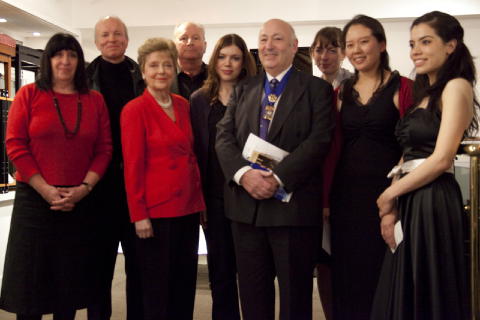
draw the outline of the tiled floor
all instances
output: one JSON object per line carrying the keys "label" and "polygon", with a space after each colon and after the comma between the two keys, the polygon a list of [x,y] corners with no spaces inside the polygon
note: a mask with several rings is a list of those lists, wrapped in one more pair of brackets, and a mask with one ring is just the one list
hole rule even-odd
{"label": "tiled floor", "polygon": [[[205,256],[200,256],[199,263],[199,270],[197,282],[197,286],[194,316],[194,320],[207,320],[211,319],[211,298],[208,286],[208,277]],[[125,277],[122,271],[124,261],[123,260],[123,255],[119,254],[116,267],[115,275],[112,287],[113,312],[111,320],[125,320],[125,295],[124,291],[125,283]],[[313,320],[325,320],[321,308],[316,283],[314,281],[313,306]],[[0,320],[15,320],[15,315],[0,310]],[[76,320],[86,320],[86,310],[81,310],[77,313]],[[52,316],[48,315],[43,317],[43,320],[51,320]]]}

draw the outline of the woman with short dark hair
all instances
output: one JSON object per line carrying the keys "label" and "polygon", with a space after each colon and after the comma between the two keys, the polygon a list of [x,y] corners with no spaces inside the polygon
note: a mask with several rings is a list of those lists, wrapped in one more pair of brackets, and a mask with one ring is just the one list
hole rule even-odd
{"label": "woman with short dark hair", "polygon": [[[322,73],[321,77],[332,85],[334,89],[338,89],[342,82],[352,76],[351,72],[341,67],[343,61],[345,57],[345,49],[343,44],[342,31],[336,27],[324,27],[317,32],[310,48],[310,53],[313,61],[317,67]],[[325,160],[323,174],[324,183],[323,194],[323,208],[324,224],[329,223],[328,218],[330,214],[329,194],[332,181],[341,146],[341,125],[336,107],[334,107],[334,112],[337,123],[333,140],[332,140],[329,153]],[[330,255],[322,248],[320,251],[316,268],[317,272],[317,284],[322,305],[326,320],[331,320],[333,316],[331,279],[331,262]],[[335,90],[335,94],[338,95],[338,90]]]}
{"label": "woman with short dark hair", "polygon": [[338,88],[343,81],[351,77],[352,73],[341,67],[343,61],[345,57],[345,49],[343,44],[342,33],[341,29],[334,27],[324,27],[318,31],[310,48],[310,52],[313,61],[317,67],[322,73],[322,78],[333,85],[334,89]]}
{"label": "woman with short dark hair", "polygon": [[42,314],[53,313],[56,320],[74,320],[76,310],[87,307],[92,293],[93,231],[95,217],[91,215],[91,201],[88,195],[105,171],[111,157],[111,143],[108,113],[101,95],[97,92],[88,90],[85,74],[83,52],[77,40],[72,35],[60,33],[53,36],[48,42],[41,59],[40,76],[36,83],[23,86],[16,95],[9,113],[6,137],[7,154],[17,169],[16,176],[17,186],[6,256],[0,307],[10,312],[16,313],[19,320],[41,320]]}

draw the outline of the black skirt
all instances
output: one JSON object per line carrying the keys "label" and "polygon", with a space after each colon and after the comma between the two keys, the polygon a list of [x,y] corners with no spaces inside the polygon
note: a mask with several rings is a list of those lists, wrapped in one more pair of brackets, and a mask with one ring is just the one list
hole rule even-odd
{"label": "black skirt", "polygon": [[393,255],[388,249],[386,254],[372,310],[371,320],[437,320],[468,319],[467,271],[465,253],[465,218],[460,190],[452,174],[446,173],[427,185],[399,198],[399,208],[404,238]]}
{"label": "black skirt", "polygon": [[91,211],[88,196],[78,203],[72,212],[51,211],[49,205],[32,187],[24,183],[17,183],[17,187],[5,260],[5,264],[0,301],[0,308],[13,313],[32,315],[52,313],[64,310],[69,310],[85,308],[92,296],[92,284],[95,277],[92,271],[93,255],[92,251],[95,232],[93,228],[94,217],[90,217]]}

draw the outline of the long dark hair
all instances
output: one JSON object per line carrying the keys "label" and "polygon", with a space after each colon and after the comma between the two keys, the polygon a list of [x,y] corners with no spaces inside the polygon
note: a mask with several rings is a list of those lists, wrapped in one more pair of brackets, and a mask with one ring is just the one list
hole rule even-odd
{"label": "long dark hair", "polygon": [[39,75],[36,81],[37,87],[41,90],[48,91],[52,89],[53,83],[53,79],[51,62],[51,58],[58,52],[62,50],[73,50],[77,55],[78,61],[74,77],[74,88],[80,93],[87,93],[89,89],[88,88],[85,70],[85,63],[83,51],[78,41],[72,35],[65,33],[57,33],[50,38],[41,57]]}
{"label": "long dark hair", "polygon": [[[345,50],[346,36],[350,28],[354,25],[361,25],[371,30],[372,34],[377,40],[380,44],[382,42],[387,44],[386,36],[385,31],[381,23],[377,20],[371,17],[364,15],[357,15],[349,21],[344,27],[342,33],[342,42]],[[382,84],[383,82],[383,75],[384,71],[391,71],[389,63],[389,56],[386,49],[380,54],[380,63],[378,67],[378,72],[382,78]],[[354,71],[357,73],[357,70]]]}
{"label": "long dark hair", "polygon": [[[439,113],[439,102],[442,93],[449,80],[456,78],[465,78],[474,88],[476,81],[476,71],[472,56],[463,39],[464,35],[464,31],[458,20],[454,17],[448,14],[437,11],[432,11],[414,20],[411,26],[410,30],[419,24],[424,23],[431,27],[435,32],[445,43],[452,40],[456,40],[457,44],[453,52],[447,58],[445,62],[438,70],[435,83],[431,84],[427,74],[416,75],[414,86],[414,102],[416,106],[426,97],[430,98],[426,109]],[[478,123],[475,115],[467,132],[474,132],[478,127]],[[474,95],[474,105],[479,106],[479,103]]]}
{"label": "long dark hair", "polygon": [[233,45],[237,46],[242,53],[243,58],[242,69],[238,77],[238,81],[248,76],[254,75],[256,72],[256,68],[254,60],[249,51],[244,40],[238,34],[227,34],[220,38],[217,42],[213,52],[209,61],[208,70],[208,76],[201,90],[205,93],[211,104],[218,100],[218,95],[220,84],[220,80],[216,71],[216,67],[221,49]]}
{"label": "long dark hair", "polygon": [[[342,40],[343,48],[345,51],[346,41],[346,36],[350,28],[355,25],[361,25],[371,30],[372,34],[376,39],[379,43],[383,43],[387,44],[386,36],[385,31],[381,23],[377,20],[371,17],[364,15],[360,14],[352,18],[344,27],[342,31]],[[383,85],[384,79],[384,71],[391,71],[389,63],[389,56],[386,48],[380,55],[380,62],[377,71],[380,78],[379,86],[376,88],[377,90]],[[352,88],[354,84],[358,81],[358,70],[355,69],[355,74],[352,81],[347,81],[345,84],[343,95],[351,98]]]}

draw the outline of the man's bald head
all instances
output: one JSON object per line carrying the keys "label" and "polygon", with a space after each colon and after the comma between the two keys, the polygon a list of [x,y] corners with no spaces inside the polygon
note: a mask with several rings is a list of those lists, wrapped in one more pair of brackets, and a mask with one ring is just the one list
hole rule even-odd
{"label": "man's bald head", "polygon": [[298,42],[293,27],[286,21],[279,19],[271,19],[264,23],[259,33],[259,40],[258,44],[260,61],[266,72],[273,76],[277,75],[288,68],[292,63],[298,47]]}
{"label": "man's bald head", "polygon": [[128,45],[128,32],[125,24],[119,17],[108,16],[101,19],[95,24],[95,43],[103,58],[103,59],[112,63],[118,63],[124,60],[125,51]]}

